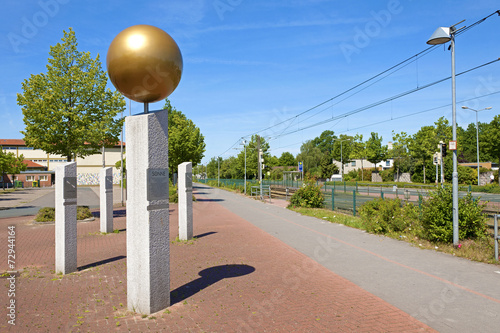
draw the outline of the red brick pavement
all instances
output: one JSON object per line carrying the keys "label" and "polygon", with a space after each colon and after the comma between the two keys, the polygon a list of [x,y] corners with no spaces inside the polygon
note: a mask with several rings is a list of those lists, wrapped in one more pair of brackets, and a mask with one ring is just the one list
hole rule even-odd
{"label": "red brick pavement", "polygon": [[[178,332],[348,332],[430,332],[432,329],[391,305],[326,269],[314,261],[213,202],[196,202],[194,206],[195,240],[186,243],[174,241],[178,233],[177,220],[177,205],[171,205],[170,235],[172,304],[168,309],[149,316],[131,313],[126,310],[126,236],[124,211],[115,210],[114,228],[121,232],[104,235],[99,234],[99,220],[78,224],[78,272],[64,276],[54,275],[54,225],[30,225],[31,217],[0,219],[0,244],[6,244],[8,225],[16,225],[16,268],[21,272],[16,281],[16,298],[17,310],[16,327],[7,323],[7,279],[1,278],[0,301],[4,312],[0,317],[0,331],[25,332],[102,332],[106,331],[133,332],[155,331]],[[1,245],[0,273],[6,271],[7,246]]]}

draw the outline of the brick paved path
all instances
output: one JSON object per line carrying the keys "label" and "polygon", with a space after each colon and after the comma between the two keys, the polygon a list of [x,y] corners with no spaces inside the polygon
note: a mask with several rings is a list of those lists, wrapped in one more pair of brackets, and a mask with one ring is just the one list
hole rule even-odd
{"label": "brick paved path", "polygon": [[[120,232],[104,235],[99,235],[99,220],[78,224],[78,272],[65,276],[54,275],[54,225],[30,225],[30,217],[0,219],[0,244],[6,243],[8,225],[16,225],[16,268],[21,272],[16,282],[16,301],[18,311],[15,328],[7,323],[6,315],[7,295],[7,279],[1,278],[0,301],[4,312],[1,316],[0,331],[28,332],[103,332],[107,331],[132,332],[156,331],[177,332],[348,332],[431,332],[430,328],[394,307],[337,275],[212,201],[199,201],[194,204],[194,229],[197,239],[187,243],[175,242],[177,234],[177,205],[171,205],[170,236],[171,242],[171,289],[172,307],[148,317],[126,311],[126,249],[125,210],[115,209],[114,228]],[[6,271],[7,248],[2,244],[0,252],[0,272]]]}

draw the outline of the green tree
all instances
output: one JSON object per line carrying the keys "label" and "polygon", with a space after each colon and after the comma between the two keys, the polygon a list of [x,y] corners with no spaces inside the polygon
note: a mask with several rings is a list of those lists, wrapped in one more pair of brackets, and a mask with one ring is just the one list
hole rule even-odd
{"label": "green tree", "polygon": [[295,157],[289,152],[283,152],[279,159],[279,166],[296,166],[297,164]]}
{"label": "green tree", "polygon": [[[4,180],[4,176],[8,174],[13,174],[11,175],[17,174],[27,169],[27,165],[23,163],[24,158],[23,154],[18,157],[17,158],[13,152],[4,153],[2,149],[0,151],[0,176]],[[5,191],[5,180],[1,183]],[[14,179],[14,177],[11,178]]]}
{"label": "green tree", "polygon": [[334,164],[332,162],[331,154],[327,153],[324,153],[320,163],[321,173],[321,178],[325,178],[325,179],[329,178],[334,174],[340,173],[338,167]]}
{"label": "green tree", "polygon": [[[261,137],[257,135],[253,135],[250,141],[247,146],[246,151],[246,163],[247,179],[258,179],[258,144],[260,141],[260,148],[263,152],[264,164],[268,165],[271,160],[271,156],[268,152],[269,148],[269,143],[266,142],[265,138]],[[236,167],[240,169],[243,176],[245,165],[245,154],[243,150],[241,150],[237,157],[238,162]],[[270,171],[268,167],[263,171],[263,176],[266,171]]]}
{"label": "green tree", "polygon": [[[486,153],[495,158],[500,163],[500,115],[496,115],[490,123],[485,132],[480,138],[481,144],[484,148]],[[499,185],[500,183],[500,176],[499,178]]]}
{"label": "green tree", "polygon": [[347,163],[351,162],[351,157],[352,147],[351,143],[355,139],[351,136],[344,135],[340,135],[340,137],[334,141],[332,153],[332,157],[337,161],[342,163],[341,167],[343,170],[343,165]]}
{"label": "green tree", "polygon": [[413,135],[412,140],[409,147],[411,156],[420,161],[421,161],[423,169],[423,182],[426,183],[425,170],[426,162],[430,160],[433,154],[437,149],[437,145],[439,140],[436,140],[435,128],[432,126],[423,126],[418,132]]}
{"label": "green tree", "polygon": [[169,166],[170,174],[177,173],[178,165],[184,162],[192,162],[193,166],[195,166],[200,163],[204,155],[206,144],[205,146],[204,137],[201,133],[200,129],[194,124],[192,120],[187,118],[182,112],[177,110],[173,107],[168,99],[166,99],[164,109],[168,110],[168,120]]}
{"label": "green tree", "polygon": [[297,156],[296,160],[303,163],[304,172],[308,172],[312,174],[319,174],[319,169],[321,161],[323,154],[319,148],[315,146],[314,142],[311,139],[301,145],[300,152]]}
{"label": "green tree", "polygon": [[378,137],[378,133],[372,132],[370,137],[366,143],[366,150],[367,160],[373,164],[376,169],[376,164],[382,161],[387,158],[387,146],[382,146],[382,137]]}
{"label": "green tree", "polygon": [[319,137],[314,138],[312,141],[314,145],[320,149],[322,153],[330,152],[333,150],[334,142],[335,141],[337,137],[335,136],[333,131],[329,130],[326,130],[321,133]]}
{"label": "green tree", "polygon": [[409,148],[411,144],[412,139],[406,132],[396,133],[393,130],[393,148],[391,152],[394,162],[394,167],[396,170],[397,177],[399,180],[399,172],[412,172],[413,162],[409,154]]}
{"label": "green tree", "polygon": [[361,161],[361,180],[364,181],[364,167],[363,162],[365,158],[366,160],[366,144],[363,140],[363,135],[360,135],[356,134],[351,144],[352,145],[351,158],[356,159],[360,159]]}
{"label": "green tree", "polygon": [[62,42],[50,47],[47,72],[35,75],[23,81],[22,85],[23,93],[17,95],[17,102],[22,108],[26,128],[22,133],[27,146],[41,149],[47,153],[63,155],[68,161],[98,153],[102,146],[110,146],[118,141],[123,121],[114,119],[125,107],[125,100],[117,91],[113,92],[107,87],[107,74],[102,70],[99,55],[93,60],[88,52],[78,52],[77,47],[77,40],[74,32],[70,27],[69,32],[64,31]]}

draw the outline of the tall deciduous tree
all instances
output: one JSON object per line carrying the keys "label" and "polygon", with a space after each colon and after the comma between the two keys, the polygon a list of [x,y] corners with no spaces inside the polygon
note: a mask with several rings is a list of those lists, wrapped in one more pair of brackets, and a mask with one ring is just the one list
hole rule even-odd
{"label": "tall deciduous tree", "polygon": [[393,130],[393,148],[391,152],[394,162],[394,166],[397,171],[397,178],[399,181],[399,172],[410,172],[413,164],[411,158],[409,154],[409,148],[411,144],[412,139],[406,132],[396,133]]}
{"label": "tall deciduous tree", "polygon": [[303,163],[304,172],[308,172],[314,175],[318,175],[319,168],[323,154],[319,148],[314,144],[312,140],[309,140],[301,145],[300,152],[297,156],[296,160]]}
{"label": "tall deciduous tree", "polygon": [[409,147],[411,155],[418,160],[422,161],[423,169],[423,179],[424,183],[426,182],[425,173],[425,168],[426,162],[430,160],[433,154],[437,148],[437,144],[439,140],[436,140],[435,128],[432,126],[423,126],[418,132],[413,135],[413,139]]}
{"label": "tall deciduous tree", "polygon": [[[482,146],[483,144],[487,153],[496,158],[500,164],[500,143],[499,145],[500,139],[500,115],[496,115],[493,119],[489,124],[487,132],[485,130]],[[499,185],[500,183],[500,176],[499,179]]]}
{"label": "tall deciduous tree", "polygon": [[169,169],[171,175],[177,171],[178,165],[184,162],[192,162],[193,166],[195,166],[200,163],[204,155],[206,144],[205,146],[204,137],[201,133],[200,129],[194,124],[192,120],[187,118],[182,112],[177,110],[173,107],[167,98],[164,109],[168,110],[168,117]]}
{"label": "tall deciduous tree", "polygon": [[[9,174],[16,174],[27,169],[27,165],[23,163],[24,158],[23,154],[16,158],[15,154],[11,152],[5,153],[0,149],[0,177],[4,180],[4,175]],[[5,191],[5,182],[6,181],[2,181],[2,186]]]}
{"label": "tall deciduous tree", "polygon": [[[258,157],[258,144],[260,141],[260,149],[262,149],[263,153],[264,164],[270,165],[269,164],[271,161],[271,156],[268,152],[270,147],[268,142],[264,138],[257,135],[253,135],[250,141],[246,147],[246,169],[247,179],[255,178],[256,180],[258,177],[258,164],[259,166]],[[242,149],[237,157],[238,159],[237,167],[241,170],[240,174],[244,175],[245,161],[245,153]],[[267,166],[263,173],[269,170]]]}
{"label": "tall deciduous tree", "polygon": [[66,157],[69,162],[77,157],[83,157],[97,153],[102,146],[108,146],[118,142],[123,120],[114,118],[125,108],[125,100],[117,91],[113,92],[106,87],[107,79],[106,73],[102,70],[99,55],[93,60],[88,52],[81,52],[77,50],[77,40],[74,32],[70,27],[69,32],[64,31],[62,42],[50,47],[47,72],[33,75],[22,83],[23,93],[17,95],[17,102],[22,108],[26,128],[21,132],[27,145],[44,151],[51,154],[59,154]]}
{"label": "tall deciduous tree", "polygon": [[367,160],[373,164],[376,169],[376,164],[386,159],[387,155],[387,146],[382,145],[382,137],[378,137],[378,133],[372,132],[370,137],[366,143],[366,150]]}
{"label": "tall deciduous tree", "polygon": [[279,166],[295,166],[297,165],[295,157],[289,152],[283,152],[279,159]]}

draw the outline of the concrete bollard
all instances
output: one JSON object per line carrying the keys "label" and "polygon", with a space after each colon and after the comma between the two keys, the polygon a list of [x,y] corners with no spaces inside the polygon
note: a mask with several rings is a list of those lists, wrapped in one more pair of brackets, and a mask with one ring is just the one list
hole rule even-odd
{"label": "concrete bollard", "polygon": [[56,273],[68,274],[77,270],[77,189],[76,166],[76,162],[70,162],[56,168],[55,197],[55,269]]}
{"label": "concrete bollard", "polygon": [[103,233],[109,233],[113,232],[113,182],[112,167],[104,168],[100,171],[100,231]]}
{"label": "concrete bollard", "polygon": [[193,212],[192,189],[192,162],[186,162],[179,164],[178,169],[179,173],[178,192],[179,225],[179,240],[189,240],[193,238]]}
{"label": "concrete bollard", "polygon": [[169,215],[168,192],[169,179],[168,166],[168,110],[146,113],[127,117],[125,122],[127,139],[127,182],[128,192],[126,229],[127,227],[127,304],[129,310],[144,314],[150,314],[164,309],[170,305]]}

